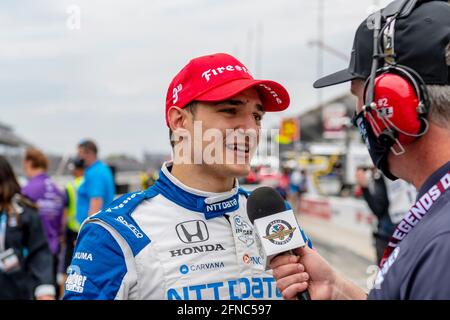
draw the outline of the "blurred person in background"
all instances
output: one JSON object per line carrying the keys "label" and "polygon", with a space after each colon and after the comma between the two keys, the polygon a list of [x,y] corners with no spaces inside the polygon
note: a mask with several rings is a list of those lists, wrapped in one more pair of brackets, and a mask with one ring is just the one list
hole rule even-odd
{"label": "blurred person in background", "polygon": [[298,204],[300,196],[300,188],[301,174],[299,168],[295,167],[292,171],[289,177],[289,201],[291,204],[294,211],[294,212],[298,212],[299,205]]}
{"label": "blurred person in background", "polygon": [[[61,286],[63,286],[67,276],[65,274],[70,264],[73,255],[74,249],[80,226],[76,218],[77,198],[78,189],[83,182],[84,170],[84,161],[77,158],[70,164],[72,176],[75,178],[66,184],[65,190],[66,194],[66,207],[64,212],[65,222],[64,252],[63,253],[62,258],[64,262],[63,267],[64,272],[63,279],[61,282]],[[60,288],[60,292],[64,292],[64,288]]]}
{"label": "blurred person in background", "polygon": [[290,202],[292,205],[294,212],[299,212],[300,208],[300,203],[302,194],[306,193],[307,183],[307,173],[305,169],[295,168],[290,175],[289,180],[289,192]]}
{"label": "blurred person in background", "polygon": [[389,214],[392,222],[396,225],[402,220],[404,216],[409,210],[414,203],[417,195],[417,190],[412,184],[400,179],[393,181],[384,177],[386,185],[387,193],[389,201]]}
{"label": "blurred person in background", "polygon": [[98,149],[96,144],[91,140],[83,140],[78,146],[78,157],[84,164],[84,181],[80,186],[77,193],[78,199],[77,198],[76,216],[78,223],[81,225],[83,221],[93,214],[99,211],[113,201],[115,194],[115,185],[113,175],[111,169],[103,162],[98,159]]}
{"label": "blurred person in background", "polygon": [[22,196],[20,187],[10,165],[4,157],[0,155],[0,300],[9,299],[20,299],[27,300],[35,298],[39,300],[52,300],[56,297],[52,269],[53,258],[35,206],[27,199]]}
{"label": "blurred person in background", "polygon": [[[356,181],[368,206],[377,219],[377,225],[373,233],[374,244],[376,250],[377,264],[379,264],[383,256],[384,251],[394,231],[396,226],[391,220],[389,212],[389,206],[390,204],[387,192],[387,187],[384,179],[381,173],[374,167],[370,168],[358,168],[356,172]],[[404,213],[406,213],[409,208],[407,208]]]}
{"label": "blurred person in background", "polygon": [[276,189],[280,194],[283,198],[285,200],[287,200],[289,191],[290,177],[289,179],[290,173],[290,172],[289,168],[285,167],[283,167],[281,171],[279,182],[276,188]]}
{"label": "blurred person in background", "polygon": [[150,169],[148,170],[141,175],[141,188],[142,190],[146,190],[148,188],[153,185],[158,178],[158,173],[156,170]]}
{"label": "blurred person in background", "polygon": [[57,268],[59,261],[59,254],[61,247],[60,243],[63,235],[63,215],[65,203],[65,196],[47,174],[48,164],[48,159],[42,152],[36,149],[27,149],[23,165],[24,172],[28,180],[27,184],[22,188],[22,194],[36,204],[38,209],[39,214],[48,242],[53,258],[53,266],[54,284],[57,285],[56,277],[57,273]]}

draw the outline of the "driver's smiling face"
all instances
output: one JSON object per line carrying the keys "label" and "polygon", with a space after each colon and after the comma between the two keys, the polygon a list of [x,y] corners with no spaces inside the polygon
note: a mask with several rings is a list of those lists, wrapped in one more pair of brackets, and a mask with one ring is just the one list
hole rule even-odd
{"label": "driver's smiling face", "polygon": [[[201,125],[203,134],[210,129],[220,131],[223,139],[221,146],[221,150],[215,150],[223,155],[223,164],[213,164],[217,170],[221,170],[224,175],[231,176],[243,176],[247,175],[250,169],[250,160],[258,145],[261,126],[261,121],[265,112],[260,98],[258,92],[255,88],[249,88],[228,99],[218,102],[197,102],[195,112],[194,121],[201,121]],[[202,144],[202,154],[211,142],[203,139]],[[186,128],[190,132],[192,137],[194,137],[194,128],[193,123]],[[239,137],[236,139],[231,138],[230,133]],[[249,138],[248,133],[253,137]]]}

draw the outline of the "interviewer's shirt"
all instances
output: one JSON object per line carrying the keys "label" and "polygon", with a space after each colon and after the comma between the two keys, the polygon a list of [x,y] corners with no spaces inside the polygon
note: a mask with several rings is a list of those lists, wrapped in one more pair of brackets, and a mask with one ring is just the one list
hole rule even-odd
{"label": "interviewer's shirt", "polygon": [[[374,287],[369,294],[369,299],[383,300],[388,299],[446,299],[450,299],[450,269],[448,265],[450,261],[450,191],[447,191],[432,205],[428,212],[408,234],[393,252],[386,263],[386,269],[379,273]],[[421,198],[428,190],[440,180],[445,173],[450,171],[450,162],[447,163],[430,176],[419,191],[417,199]]]}

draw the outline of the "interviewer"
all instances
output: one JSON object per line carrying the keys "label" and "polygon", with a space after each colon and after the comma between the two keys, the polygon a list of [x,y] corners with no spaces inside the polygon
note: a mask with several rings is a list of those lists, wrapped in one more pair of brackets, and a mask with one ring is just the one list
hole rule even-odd
{"label": "interviewer", "polygon": [[[450,299],[450,270],[447,265],[450,260],[450,49],[450,4],[446,1],[396,1],[381,11],[380,51],[373,59],[375,32],[364,21],[357,30],[349,68],[316,81],[314,87],[323,87],[351,80],[351,92],[358,98],[357,113],[354,119],[367,146],[373,162],[390,179],[400,178],[413,184],[418,191],[417,201],[399,224],[386,248],[374,287],[368,294],[335,272],[331,267],[316,251],[307,248],[296,250],[297,256],[281,256],[271,261],[277,285],[287,299],[295,298],[296,293],[308,289],[312,299]],[[391,11],[394,23],[385,22]],[[375,73],[370,70],[378,64],[382,68]],[[310,277],[306,283],[303,272],[305,268]],[[364,83],[372,75],[374,82]]]}

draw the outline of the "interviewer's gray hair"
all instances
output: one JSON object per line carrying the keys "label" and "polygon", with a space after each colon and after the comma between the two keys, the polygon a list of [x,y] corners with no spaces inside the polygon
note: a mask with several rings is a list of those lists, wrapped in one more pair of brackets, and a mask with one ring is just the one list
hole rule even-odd
{"label": "interviewer's gray hair", "polygon": [[[426,85],[429,94],[430,106],[429,114],[428,118],[433,122],[440,126],[445,128],[450,129],[450,85]],[[446,62],[449,67],[450,65],[450,42],[446,48]]]}

